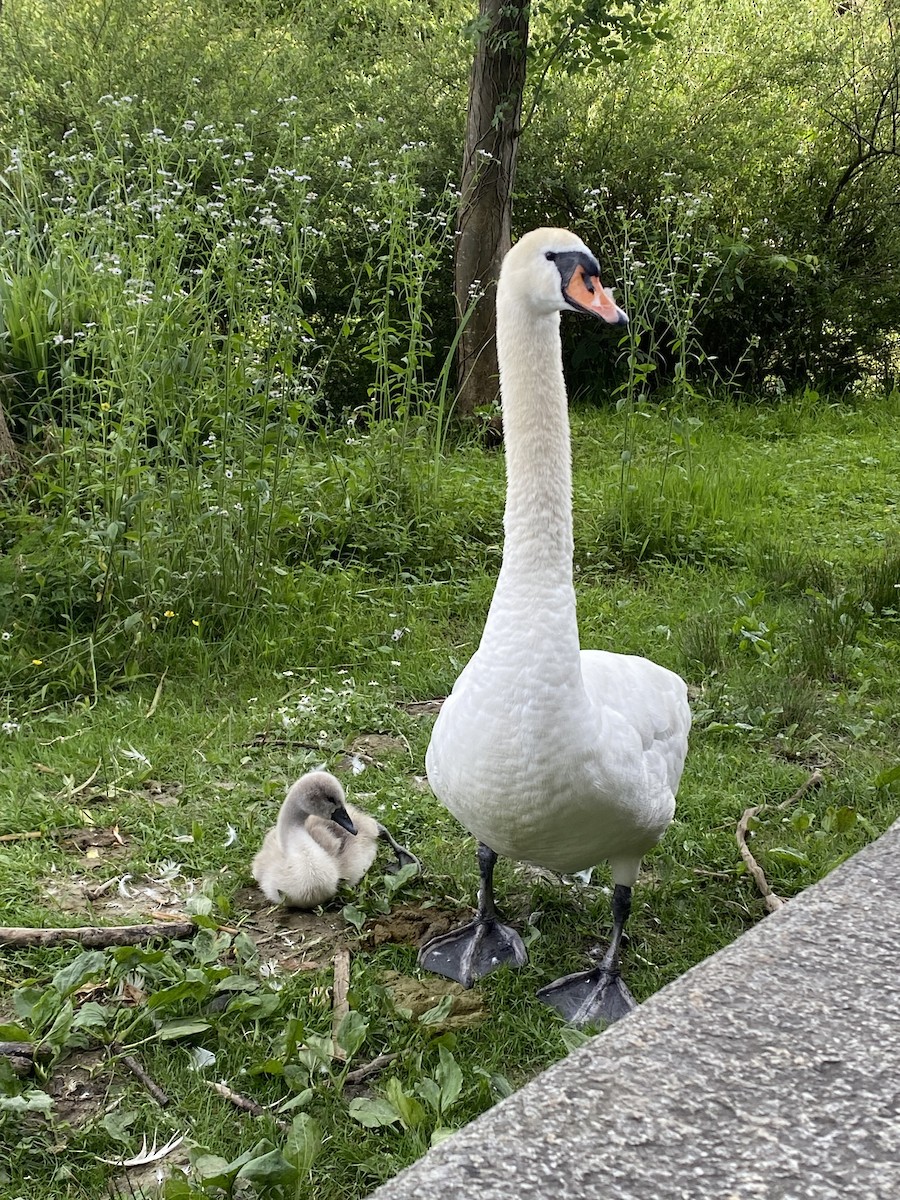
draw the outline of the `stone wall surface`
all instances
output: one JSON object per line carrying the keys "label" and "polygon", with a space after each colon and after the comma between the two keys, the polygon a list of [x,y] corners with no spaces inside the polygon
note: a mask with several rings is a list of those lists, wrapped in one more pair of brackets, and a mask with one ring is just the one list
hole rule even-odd
{"label": "stone wall surface", "polygon": [[900,1200],[900,821],[881,838],[734,942],[649,999],[635,1011],[449,1139],[374,1193],[371,1200],[581,1200]]}

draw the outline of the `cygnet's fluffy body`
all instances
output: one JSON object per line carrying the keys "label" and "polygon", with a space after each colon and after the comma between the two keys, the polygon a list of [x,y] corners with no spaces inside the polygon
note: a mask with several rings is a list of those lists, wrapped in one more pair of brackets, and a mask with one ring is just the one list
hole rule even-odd
{"label": "cygnet's fluffy body", "polygon": [[381,827],[377,821],[347,802],[340,782],[328,772],[318,771],[306,774],[291,786],[281,807],[275,827],[269,830],[252,865],[252,873],[269,901],[307,909],[325,903],[334,897],[342,880],[352,885],[360,881],[374,861]]}
{"label": "cygnet's fluffy body", "polygon": [[394,870],[410,864],[419,865],[415,856],[397,843],[390,832],[379,822],[347,801],[341,783],[327,771],[314,771],[303,776],[291,786],[281,807],[275,827],[268,831],[252,866],[252,873],[269,901],[309,909],[325,903],[335,896],[342,881],[354,885],[360,881],[375,860],[378,839],[386,841],[397,855]]}

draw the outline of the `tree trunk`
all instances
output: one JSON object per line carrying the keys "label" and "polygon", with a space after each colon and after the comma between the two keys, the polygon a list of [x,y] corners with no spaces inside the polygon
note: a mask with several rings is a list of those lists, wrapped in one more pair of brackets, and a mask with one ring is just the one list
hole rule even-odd
{"label": "tree trunk", "polygon": [[464,318],[475,296],[479,297],[458,342],[456,415],[468,418],[478,405],[491,403],[498,389],[498,373],[495,340],[495,290],[502,258],[511,245],[511,208],[526,69],[529,5],[518,0],[480,0],[478,26],[481,30],[470,77],[466,137],[461,180],[461,193],[454,268],[454,289],[458,321]]}

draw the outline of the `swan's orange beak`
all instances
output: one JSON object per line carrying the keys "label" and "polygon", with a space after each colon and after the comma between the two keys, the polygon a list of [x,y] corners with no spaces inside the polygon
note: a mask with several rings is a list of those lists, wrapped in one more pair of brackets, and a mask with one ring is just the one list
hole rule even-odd
{"label": "swan's orange beak", "polygon": [[565,298],[575,307],[599,318],[610,324],[625,324],[628,320],[627,314],[614,303],[611,291],[603,287],[598,275],[589,275],[584,266],[578,263],[564,289]]}

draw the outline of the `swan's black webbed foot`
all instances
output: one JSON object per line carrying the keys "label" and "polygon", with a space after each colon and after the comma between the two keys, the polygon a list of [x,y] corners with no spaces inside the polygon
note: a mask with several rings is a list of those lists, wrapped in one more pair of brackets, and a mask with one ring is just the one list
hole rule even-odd
{"label": "swan's black webbed foot", "polygon": [[421,874],[421,864],[417,857],[397,842],[386,827],[378,822],[378,837],[388,843],[396,855],[396,861],[386,868],[389,873],[395,874],[408,865],[414,865]]}
{"label": "swan's black webbed foot", "polygon": [[459,982],[466,988],[501,965],[522,966],[528,960],[523,940],[515,930],[498,919],[493,893],[493,871],[498,855],[481,842],[478,847],[480,882],[477,911],[475,920],[458,929],[432,939],[420,950],[418,962],[426,969]]}
{"label": "swan's black webbed foot", "polygon": [[457,981],[465,988],[470,988],[476,980],[505,964],[517,967],[526,964],[527,954],[522,939],[516,931],[495,918],[483,919],[477,918],[463,927],[432,939],[419,951],[418,962],[427,970]]}
{"label": "swan's black webbed foot", "polygon": [[638,1006],[621,977],[620,972],[601,965],[591,970],[568,975],[538,990],[537,997],[554,1008],[570,1023],[577,1026],[605,1023],[610,1024],[624,1016]]}
{"label": "swan's black webbed foot", "polygon": [[603,1022],[610,1023],[618,1020],[638,1006],[621,978],[619,967],[619,953],[625,925],[631,909],[631,887],[617,884],[614,889],[612,902],[613,928],[610,944],[600,964],[591,970],[567,975],[540,989],[537,997],[558,1010],[566,1020],[577,1026]]}

